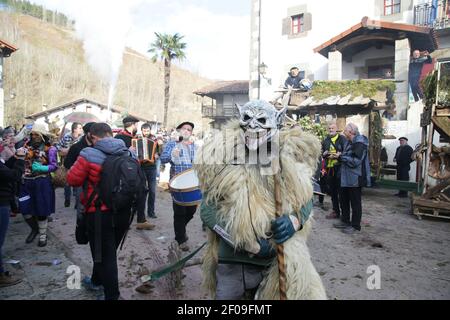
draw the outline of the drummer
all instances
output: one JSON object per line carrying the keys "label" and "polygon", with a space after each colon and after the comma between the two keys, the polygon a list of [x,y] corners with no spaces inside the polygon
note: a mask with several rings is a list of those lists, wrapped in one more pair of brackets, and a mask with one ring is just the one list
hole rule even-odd
{"label": "drummer", "polygon": [[[195,157],[196,151],[192,138],[192,134],[194,129],[194,124],[190,122],[182,122],[177,128],[178,137],[167,143],[160,157],[162,164],[171,163],[170,174],[171,179],[175,176],[191,168]],[[184,251],[189,251],[190,249],[187,242],[188,238],[186,234],[186,226],[193,217],[198,206],[180,206],[173,201],[175,239],[180,246],[180,249]]]}

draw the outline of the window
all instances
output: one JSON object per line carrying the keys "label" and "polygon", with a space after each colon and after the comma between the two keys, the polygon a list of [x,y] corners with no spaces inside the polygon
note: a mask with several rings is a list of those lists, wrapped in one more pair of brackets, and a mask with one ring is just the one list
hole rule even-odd
{"label": "window", "polygon": [[394,14],[402,12],[401,11],[401,0],[384,0],[384,15],[390,15]]}
{"label": "window", "polygon": [[298,15],[296,15],[291,17],[292,33],[293,34],[298,34],[304,31],[304,15],[302,14]]}
{"label": "window", "polygon": [[393,70],[393,66],[391,65],[380,65],[376,66],[369,66],[368,69],[368,79],[392,79],[394,78],[392,70]]}

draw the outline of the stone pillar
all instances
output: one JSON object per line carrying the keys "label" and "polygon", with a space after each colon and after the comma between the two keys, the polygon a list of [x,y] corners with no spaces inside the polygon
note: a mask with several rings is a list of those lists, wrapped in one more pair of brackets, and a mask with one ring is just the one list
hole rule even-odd
{"label": "stone pillar", "polygon": [[407,113],[409,102],[409,83],[408,79],[410,56],[410,46],[409,39],[403,39],[401,40],[396,40],[395,45],[395,80],[398,81],[396,84],[395,100],[397,112],[395,118],[397,120],[407,120]]}
{"label": "stone pillar", "polygon": [[333,81],[338,81],[342,80],[342,53],[336,50],[328,53],[328,80]]}

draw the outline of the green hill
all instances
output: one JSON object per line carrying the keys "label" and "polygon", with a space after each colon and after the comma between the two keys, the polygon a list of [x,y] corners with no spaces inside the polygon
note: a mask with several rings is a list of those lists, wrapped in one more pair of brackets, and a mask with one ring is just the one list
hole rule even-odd
{"label": "green hill", "polygon": [[[85,60],[81,41],[76,38],[73,30],[45,22],[31,16],[0,11],[0,38],[20,49],[9,58],[5,59],[4,72],[5,98],[5,123],[18,125],[22,124],[25,116],[42,110],[44,103],[49,108],[81,98],[88,98],[106,104],[107,100],[108,88]],[[163,67],[161,63],[152,63],[146,56],[127,48],[124,54],[124,59],[118,82],[114,104],[126,108],[129,112],[163,122]],[[183,120],[190,119],[202,126],[201,107],[201,100],[191,92],[213,82],[187,71],[174,66],[172,70],[171,91],[171,98],[169,106],[169,128]],[[15,98],[9,99],[14,92]],[[150,43],[151,39],[142,39]]]}

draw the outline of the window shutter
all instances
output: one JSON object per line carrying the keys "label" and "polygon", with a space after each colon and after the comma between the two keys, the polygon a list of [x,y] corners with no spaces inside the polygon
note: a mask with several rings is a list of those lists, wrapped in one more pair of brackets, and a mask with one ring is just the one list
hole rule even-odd
{"label": "window shutter", "polygon": [[310,13],[304,13],[304,31],[308,31],[312,29],[312,14]]}
{"label": "window shutter", "polygon": [[282,20],[282,35],[290,35],[291,33],[291,17],[287,17]]}

